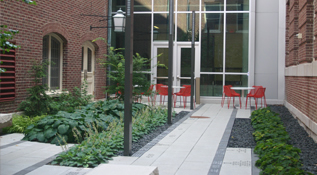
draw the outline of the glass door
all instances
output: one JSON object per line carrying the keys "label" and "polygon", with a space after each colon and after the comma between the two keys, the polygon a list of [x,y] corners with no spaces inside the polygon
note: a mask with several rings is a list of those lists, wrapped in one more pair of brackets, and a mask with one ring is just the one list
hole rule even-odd
{"label": "glass door", "polygon": [[[168,48],[168,44],[162,44],[154,46],[154,58],[152,62],[152,83],[155,84],[161,84],[168,85]],[[157,66],[157,65],[159,64],[163,64],[167,67]]]}
{"label": "glass door", "polygon": [[[176,65],[176,75],[177,73],[176,80],[176,84],[180,86],[186,85],[190,85],[191,83],[191,65],[192,67],[191,60],[191,52],[192,54],[191,44],[187,43],[185,44],[179,44],[177,48],[177,57],[175,65]],[[198,72],[197,67],[198,63],[197,60],[199,60],[198,47],[198,43],[195,47],[195,71]]]}

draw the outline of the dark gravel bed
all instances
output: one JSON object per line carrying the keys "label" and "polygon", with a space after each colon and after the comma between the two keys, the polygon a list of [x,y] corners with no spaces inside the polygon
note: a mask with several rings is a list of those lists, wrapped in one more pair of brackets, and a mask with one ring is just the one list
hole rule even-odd
{"label": "dark gravel bed", "polygon": [[230,137],[228,143],[227,147],[242,148],[254,148],[256,145],[256,143],[254,139],[252,134],[254,131],[253,127],[251,125],[251,119],[248,119],[236,118],[233,125]]}
{"label": "dark gravel bed", "polygon": [[285,106],[277,106],[273,105],[275,106],[270,106],[271,110],[275,112],[281,114],[278,116],[280,116],[286,130],[290,136],[291,140],[290,138],[289,144],[293,145],[293,146],[298,148],[301,149],[300,157],[303,164],[303,169],[307,171],[317,175],[317,145],[304,129],[304,128],[300,126],[298,122],[292,115]]}
{"label": "dark gravel bed", "polygon": [[[286,107],[279,105],[270,105],[271,110],[279,114],[286,130],[291,138],[288,144],[290,144],[297,148],[301,149],[300,157],[303,164],[303,170],[307,171],[317,175],[317,145],[304,129],[304,128],[300,126],[297,120],[291,114]],[[236,118],[234,123],[227,147],[253,148],[254,148],[256,144],[252,135],[253,129],[251,125],[251,119],[240,119]]]}
{"label": "dark gravel bed", "polygon": [[[144,136],[139,141],[135,142],[132,143],[132,150],[131,148],[132,154],[133,154],[137,152],[137,151],[143,147],[148,143],[150,142],[159,135],[170,127],[172,125],[166,124],[163,125],[156,128],[150,133]],[[184,111],[183,111],[179,113],[174,117],[172,117],[172,124],[176,123],[178,121],[187,115],[190,112]],[[117,156],[121,156],[123,155],[123,151],[119,151],[117,154]]]}

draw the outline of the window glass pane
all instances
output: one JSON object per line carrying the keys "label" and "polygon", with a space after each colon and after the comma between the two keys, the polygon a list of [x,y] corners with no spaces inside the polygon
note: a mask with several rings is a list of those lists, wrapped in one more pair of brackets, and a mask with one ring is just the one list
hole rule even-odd
{"label": "window glass pane", "polygon": [[186,0],[188,1],[181,0],[183,1],[179,0],[178,0],[177,9],[179,11],[199,11],[199,0]]}
{"label": "window glass pane", "polygon": [[122,11],[126,12],[125,0],[113,0],[112,3],[112,12],[116,12],[121,8]]}
{"label": "window glass pane", "polygon": [[81,70],[83,73],[84,60],[84,47],[82,47],[82,56],[81,60],[82,58]]}
{"label": "window glass pane", "polygon": [[51,37],[51,64],[50,62],[51,70],[51,75],[50,80],[51,80],[50,84],[50,88],[53,89],[59,89],[60,85],[60,50],[60,42],[56,39],[53,37]]}
{"label": "window glass pane", "polygon": [[154,0],[154,11],[169,11],[169,0]]}
{"label": "window glass pane", "polygon": [[92,52],[88,47],[88,56],[87,69],[88,72],[92,72]]}
{"label": "window glass pane", "polygon": [[[157,60],[159,64],[164,64],[167,68],[168,66],[168,48],[158,48],[157,51],[158,54],[163,54],[157,58]],[[157,67],[157,77],[163,77],[168,77],[168,69],[164,67]],[[157,84],[163,84],[167,85],[168,83],[168,79],[160,79],[158,78],[157,80]]]}
{"label": "window glass pane", "polygon": [[154,28],[153,30],[154,36],[153,36],[155,41],[166,41],[168,40],[169,28],[169,15],[167,14],[154,14]]}
{"label": "window glass pane", "polygon": [[[150,62],[151,54],[151,14],[135,14],[134,17],[134,42],[133,46],[134,54],[138,52],[141,57],[148,58]],[[150,69],[150,64],[149,66],[144,68],[144,70],[149,69]]]}
{"label": "window glass pane", "polygon": [[151,11],[152,9],[151,10],[152,4],[152,0],[134,0],[134,11]]}
{"label": "window glass pane", "polygon": [[216,14],[202,14],[202,24],[201,51],[201,72],[222,72],[223,70],[223,41],[224,37],[223,30],[224,25],[223,20],[223,14],[219,13],[214,13]]}
{"label": "window glass pane", "polygon": [[245,13],[235,13],[233,14],[227,14],[226,45],[226,72],[242,72],[247,73],[248,71],[248,54],[249,32],[249,14]]}
{"label": "window glass pane", "polygon": [[224,0],[202,0],[202,11],[223,11],[224,9]]}
{"label": "window glass pane", "polygon": [[[43,62],[48,62],[48,55],[49,51],[48,53],[49,45],[49,36],[47,35],[43,37],[43,45],[42,56]],[[43,76],[42,83],[43,85],[47,85],[48,83],[48,66],[45,67],[45,72],[46,76],[44,78]]]}
{"label": "window glass pane", "polygon": [[[192,41],[192,13],[184,13],[182,14],[178,14],[177,19],[178,19],[177,30],[177,40],[180,41]],[[198,41],[199,39],[199,14],[196,14],[195,17],[195,41]]]}
{"label": "window glass pane", "polygon": [[249,9],[249,0],[227,0],[227,11],[248,11]]}
{"label": "window glass pane", "polygon": [[[246,75],[226,75],[225,78],[225,85],[232,85],[234,87],[247,87],[248,85],[248,76]],[[236,92],[241,94],[241,90],[235,90]],[[245,95],[247,94],[245,91]]]}
{"label": "window glass pane", "polygon": [[216,75],[210,74],[212,75],[201,74],[200,94],[202,96],[222,96],[223,79],[223,75]]}
{"label": "window glass pane", "polygon": [[[191,77],[191,48],[181,48],[181,58],[180,77]],[[191,84],[191,80],[189,79],[181,79],[180,82],[181,86],[184,85],[189,85]]]}

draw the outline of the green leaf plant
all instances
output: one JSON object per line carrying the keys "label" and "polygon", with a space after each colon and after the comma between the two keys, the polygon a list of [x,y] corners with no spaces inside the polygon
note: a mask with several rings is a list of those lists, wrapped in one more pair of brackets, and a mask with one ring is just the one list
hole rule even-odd
{"label": "green leaf plant", "polygon": [[253,134],[255,138],[257,144],[254,150],[255,153],[259,155],[259,159],[257,160],[255,165],[263,170],[259,173],[262,175],[305,175],[307,174],[312,175],[312,174],[301,169],[302,165],[299,154],[301,150],[292,146],[292,145],[287,144],[290,138],[284,127],[278,114],[270,111],[270,108],[263,108],[252,112],[251,117],[251,121],[252,125],[255,130]]}
{"label": "green leaf plant", "polygon": [[[123,100],[124,98],[125,71],[125,60],[123,52],[125,50],[122,48],[115,49],[113,46],[108,49],[108,54],[104,55],[104,57],[99,59],[99,63],[101,67],[105,68],[107,75],[111,82],[111,84],[107,86],[105,92],[108,94],[116,94],[116,96],[119,100]],[[151,82],[146,75],[149,75],[151,71],[151,64],[152,59],[143,57],[137,53],[133,57],[133,78],[132,82],[133,86],[138,86],[133,89],[133,95],[135,99],[142,94],[147,95]],[[152,66],[153,67],[163,67],[168,68],[163,64],[158,64]],[[101,40],[105,41],[105,38],[98,38],[93,41],[94,42],[98,40]],[[156,57],[158,57],[162,54],[160,54]]]}

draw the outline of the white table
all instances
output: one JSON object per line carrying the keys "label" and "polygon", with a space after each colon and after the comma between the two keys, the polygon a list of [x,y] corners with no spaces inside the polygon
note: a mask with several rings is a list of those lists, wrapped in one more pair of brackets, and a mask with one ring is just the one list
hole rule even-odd
{"label": "white table", "polygon": [[236,90],[241,90],[241,99],[242,103],[241,101],[241,107],[243,107],[244,99],[244,91],[247,90],[251,90],[256,88],[253,87],[232,87],[229,89]]}

